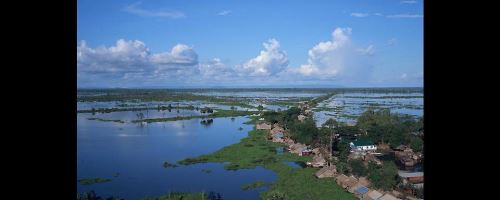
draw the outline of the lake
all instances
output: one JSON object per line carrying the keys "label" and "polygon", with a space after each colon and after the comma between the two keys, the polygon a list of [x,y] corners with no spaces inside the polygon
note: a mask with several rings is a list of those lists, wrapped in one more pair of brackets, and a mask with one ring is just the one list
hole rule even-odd
{"label": "lake", "polygon": [[[89,113],[80,113],[77,118],[77,179],[90,178],[110,178],[111,182],[88,185],[77,184],[78,193],[93,190],[100,196],[105,197],[112,195],[116,195],[126,199],[140,199],[146,196],[159,196],[173,191],[182,192],[208,192],[212,191],[220,193],[224,199],[259,199],[259,192],[268,189],[265,187],[253,190],[242,191],[239,186],[259,180],[271,182],[277,178],[276,174],[269,170],[260,168],[231,171],[225,170],[222,163],[212,163],[198,164],[173,168],[164,168],[162,164],[166,161],[173,163],[188,157],[192,157],[213,152],[225,146],[236,143],[242,138],[247,136],[247,132],[252,129],[253,125],[242,124],[249,119],[245,117],[227,118],[216,118],[211,125],[202,125],[199,119],[154,123],[143,126],[131,123],[100,122],[86,119],[93,116]],[[108,113],[119,118],[129,118],[126,112]],[[125,116],[115,116],[121,113]],[[211,170],[210,173],[201,170]],[[116,178],[112,175],[119,173]],[[241,126],[243,130],[237,130]]]}

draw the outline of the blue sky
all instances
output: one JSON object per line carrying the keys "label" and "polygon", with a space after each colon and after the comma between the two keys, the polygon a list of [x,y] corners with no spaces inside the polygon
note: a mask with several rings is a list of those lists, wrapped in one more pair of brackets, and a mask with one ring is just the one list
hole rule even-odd
{"label": "blue sky", "polygon": [[206,87],[216,86],[235,87],[250,86],[263,87],[300,86],[387,87],[398,86],[423,86],[423,0],[361,0],[327,1],[280,1],[276,0],[256,1],[195,1],[183,0],[161,1],[154,0],[134,1],[113,1],[79,0],[77,18],[77,77],[78,87]]}

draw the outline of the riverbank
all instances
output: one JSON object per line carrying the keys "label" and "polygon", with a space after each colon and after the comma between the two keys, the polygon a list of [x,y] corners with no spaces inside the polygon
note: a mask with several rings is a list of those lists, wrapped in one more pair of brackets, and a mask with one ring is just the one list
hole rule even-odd
{"label": "riverbank", "polygon": [[284,145],[271,142],[266,139],[266,131],[254,129],[248,133],[248,137],[242,139],[239,143],[227,146],[213,153],[178,161],[179,164],[184,165],[212,162],[225,163],[225,169],[229,170],[248,169],[252,169],[258,166],[271,170],[277,174],[279,178],[274,182],[270,184],[270,189],[260,194],[262,199],[266,199],[271,196],[283,196],[287,199],[356,199],[353,195],[343,190],[340,186],[336,184],[334,179],[317,179],[312,175],[318,170],[314,168],[293,168],[287,165],[286,162],[304,162],[311,161],[312,157],[303,157],[286,152],[279,154],[276,152],[276,148]]}

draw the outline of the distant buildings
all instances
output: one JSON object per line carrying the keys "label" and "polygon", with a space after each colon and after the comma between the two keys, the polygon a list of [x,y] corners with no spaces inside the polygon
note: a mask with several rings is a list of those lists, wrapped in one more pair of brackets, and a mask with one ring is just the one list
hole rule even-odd
{"label": "distant buildings", "polygon": [[350,143],[351,150],[354,151],[373,151],[377,150],[377,146],[372,142],[368,140],[357,140],[355,141]]}

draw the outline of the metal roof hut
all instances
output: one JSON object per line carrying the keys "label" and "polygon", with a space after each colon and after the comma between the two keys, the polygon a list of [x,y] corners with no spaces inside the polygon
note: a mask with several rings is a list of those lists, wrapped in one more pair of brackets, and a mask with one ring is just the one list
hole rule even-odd
{"label": "metal roof hut", "polygon": [[353,189],[348,192],[354,193],[355,196],[361,199],[369,192],[369,188],[366,187],[358,183],[355,187],[353,187],[351,188]]}
{"label": "metal roof hut", "polygon": [[362,200],[378,200],[379,198],[383,196],[384,195],[380,192],[376,190],[372,190],[365,195],[364,196]]}
{"label": "metal roof hut", "polygon": [[267,123],[260,123],[256,125],[257,130],[269,130],[271,129],[271,125]]}
{"label": "metal roof hut", "polygon": [[336,173],[337,175],[336,166],[326,166],[328,167],[324,167],[317,171],[314,175],[318,178],[335,177]]}

